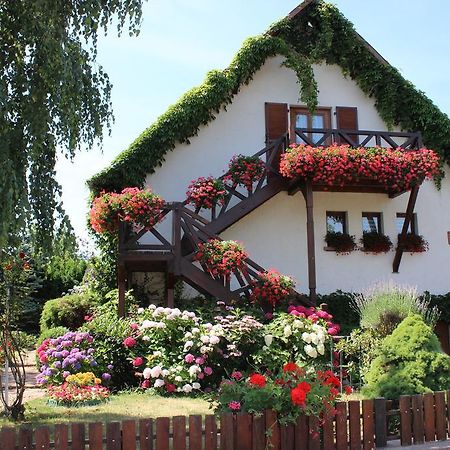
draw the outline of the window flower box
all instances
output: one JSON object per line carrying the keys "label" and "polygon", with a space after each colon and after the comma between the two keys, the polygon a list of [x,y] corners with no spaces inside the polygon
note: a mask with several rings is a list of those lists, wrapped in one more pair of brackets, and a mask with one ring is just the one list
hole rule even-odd
{"label": "window flower box", "polygon": [[361,250],[368,253],[372,253],[376,254],[389,252],[393,246],[391,239],[387,236],[381,233],[375,232],[364,232],[362,237],[360,241],[362,245]]}
{"label": "window flower box", "polygon": [[429,245],[422,235],[411,233],[407,233],[403,240],[400,233],[398,236],[398,246],[402,246],[404,252],[415,253],[422,253],[428,251]]}
{"label": "window flower box", "polygon": [[327,246],[325,249],[327,251],[334,251],[339,254],[348,254],[356,249],[355,237],[346,233],[336,232],[328,232],[325,237],[325,239]]}

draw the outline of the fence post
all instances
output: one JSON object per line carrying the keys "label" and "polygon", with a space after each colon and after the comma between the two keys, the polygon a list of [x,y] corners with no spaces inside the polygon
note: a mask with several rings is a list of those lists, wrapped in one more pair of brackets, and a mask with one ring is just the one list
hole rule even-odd
{"label": "fence post", "polygon": [[378,398],[374,400],[375,418],[375,442],[377,447],[385,447],[387,444],[387,420],[386,403],[386,399],[382,398]]}
{"label": "fence post", "polygon": [[411,397],[406,395],[400,397],[399,401],[400,417],[400,438],[402,446],[406,445],[407,446],[411,445],[412,441],[412,425],[411,402]]}

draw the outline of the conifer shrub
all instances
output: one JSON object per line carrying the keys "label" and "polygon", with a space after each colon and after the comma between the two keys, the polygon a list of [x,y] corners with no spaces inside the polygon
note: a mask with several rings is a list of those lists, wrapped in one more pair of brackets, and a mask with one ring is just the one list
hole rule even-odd
{"label": "conifer shrub", "polygon": [[382,341],[378,356],[373,361],[365,378],[367,383],[363,390],[363,395],[373,398],[378,397],[384,397],[390,399],[398,399],[400,395],[410,395],[443,390],[450,388],[450,357],[442,352],[440,344],[431,327],[426,324],[422,316],[415,314],[404,319],[394,331]]}

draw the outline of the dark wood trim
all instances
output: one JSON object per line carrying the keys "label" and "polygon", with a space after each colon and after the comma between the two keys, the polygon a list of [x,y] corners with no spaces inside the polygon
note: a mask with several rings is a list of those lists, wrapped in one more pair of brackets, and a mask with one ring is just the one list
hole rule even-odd
{"label": "dark wood trim", "polygon": [[174,291],[176,279],[173,273],[168,271],[166,274],[166,303],[168,308],[174,308]]}
{"label": "dark wood trim", "polygon": [[[361,217],[362,221],[365,217],[367,218],[371,217],[375,217],[378,219],[379,229],[376,231],[380,234],[383,234],[384,230],[383,221],[383,216],[382,212],[362,212]],[[365,231],[363,230],[362,230],[363,232]]]}
{"label": "dark wood trim", "polygon": [[[413,213],[411,221],[411,233],[416,235],[417,234],[418,234],[417,213]],[[396,213],[396,219],[399,218],[404,218],[406,217],[406,213]]]}
{"label": "dark wood trim", "polygon": [[[312,116],[315,115],[323,114],[324,118],[324,129],[331,129],[331,117],[332,107],[320,107],[316,108],[315,112],[312,114],[306,106],[298,105],[289,105],[289,129],[290,143],[296,143],[296,122],[295,117],[298,112],[307,115],[308,119],[308,123],[307,128],[313,131],[312,121]],[[311,135],[312,131],[309,131],[308,134]]]}
{"label": "dark wood trim", "polygon": [[393,273],[399,273],[399,268],[404,250],[403,251],[403,246],[401,243],[404,239],[407,233],[410,223],[413,218],[414,209],[418,194],[420,186],[417,185],[412,188],[408,202],[407,209],[406,208],[405,218],[400,236],[399,242],[397,246],[395,255],[393,263]]}
{"label": "dark wood trim", "polygon": [[307,229],[307,242],[308,264],[308,279],[310,299],[311,303],[315,305],[317,297],[316,288],[316,276],[315,253],[314,219],[313,198],[312,180],[307,180],[302,191],[306,202],[306,211],[307,221],[306,225]]}
{"label": "dark wood trim", "polygon": [[126,313],[125,308],[125,303],[126,281],[126,270],[124,264],[119,264],[118,267],[118,316],[124,319]]}
{"label": "dark wood trim", "polygon": [[343,220],[343,234],[348,234],[348,212],[346,211],[326,211],[326,221],[327,233],[328,231],[328,217],[331,216],[338,217],[342,216]]}

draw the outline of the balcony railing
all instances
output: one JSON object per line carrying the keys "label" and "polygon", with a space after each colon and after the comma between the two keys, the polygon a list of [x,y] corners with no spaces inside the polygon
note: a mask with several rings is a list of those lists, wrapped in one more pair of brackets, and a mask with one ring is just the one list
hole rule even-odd
{"label": "balcony railing", "polygon": [[398,132],[384,131],[362,130],[330,129],[304,128],[295,128],[295,142],[302,143],[315,147],[324,146],[328,146],[334,143],[342,145],[348,144],[352,147],[384,147],[395,148],[400,147],[406,150],[416,150],[423,147],[422,137],[420,132]]}

